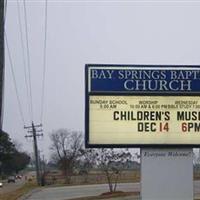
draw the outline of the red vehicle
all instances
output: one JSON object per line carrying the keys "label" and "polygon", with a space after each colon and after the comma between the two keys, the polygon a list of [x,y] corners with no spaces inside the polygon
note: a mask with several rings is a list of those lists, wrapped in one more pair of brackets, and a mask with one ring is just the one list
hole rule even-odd
{"label": "red vehicle", "polygon": [[18,179],[22,179],[22,175],[16,175],[15,178]]}

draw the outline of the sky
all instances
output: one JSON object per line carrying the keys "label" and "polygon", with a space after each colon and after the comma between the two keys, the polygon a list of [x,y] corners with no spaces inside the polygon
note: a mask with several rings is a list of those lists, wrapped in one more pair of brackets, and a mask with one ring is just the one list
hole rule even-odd
{"label": "sky", "polygon": [[[43,154],[49,157],[49,152],[50,143],[49,134],[54,130],[65,128],[84,132],[85,87],[84,72],[85,64],[91,63],[100,64],[147,64],[196,65],[200,64],[200,28],[199,24],[200,14],[200,1],[106,1],[84,1],[48,0],[47,8],[48,12],[47,17],[47,47],[46,56],[47,56],[45,80],[44,113],[42,122],[40,117],[41,111],[44,35],[45,1],[41,0],[27,0],[28,43],[29,43],[31,80],[33,104],[33,120],[35,124],[43,123],[44,137],[39,139],[39,147]],[[18,17],[17,0],[8,0],[6,19],[6,33],[11,54],[17,86],[25,120],[25,124],[22,121],[20,114],[13,82],[7,49],[5,49],[6,58],[5,63],[5,85],[4,108],[3,129],[10,134],[11,139],[21,142],[25,151],[32,152],[32,139],[26,140],[24,136],[28,133],[24,129],[24,125],[30,125],[31,121],[28,108],[21,43]],[[19,0],[20,4],[20,12],[22,19],[23,38],[25,42],[25,26],[23,5],[23,1]]]}

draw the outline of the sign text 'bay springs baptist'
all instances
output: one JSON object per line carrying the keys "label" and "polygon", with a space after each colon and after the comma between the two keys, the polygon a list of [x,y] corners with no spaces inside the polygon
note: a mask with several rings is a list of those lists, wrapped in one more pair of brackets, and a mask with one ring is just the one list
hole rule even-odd
{"label": "sign text 'bay springs baptist'", "polygon": [[103,69],[95,68],[90,70],[91,79],[91,91],[102,91],[106,92],[123,91],[147,92],[157,91],[155,92],[170,91],[187,91],[200,92],[200,70],[194,69],[169,69],[171,68],[165,69],[146,68],[140,69],[115,69],[111,67],[110,69]]}
{"label": "sign text 'bay springs baptist'", "polygon": [[200,144],[200,66],[149,66],[103,65],[86,65],[86,145],[91,146],[139,146],[166,145],[170,146],[181,145],[196,146]]}

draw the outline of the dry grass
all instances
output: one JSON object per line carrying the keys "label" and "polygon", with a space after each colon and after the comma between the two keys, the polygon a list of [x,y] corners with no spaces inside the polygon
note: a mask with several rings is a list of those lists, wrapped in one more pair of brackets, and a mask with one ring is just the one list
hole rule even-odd
{"label": "dry grass", "polygon": [[[79,185],[96,184],[102,184],[107,183],[107,179],[105,175],[100,171],[92,171],[88,176],[80,175],[75,175],[71,177],[71,181],[70,185]],[[123,171],[120,177],[119,178],[118,182],[122,183],[133,182],[139,182],[140,180],[140,172],[137,170],[126,170],[128,171]],[[60,171],[56,171],[58,172],[53,174],[51,173],[49,173],[46,177],[47,186],[48,185],[66,185],[64,175],[62,175]]]}
{"label": "dry grass", "polygon": [[200,171],[194,171],[194,177],[193,175],[194,179],[195,180],[200,180]]}
{"label": "dry grass", "polygon": [[25,184],[21,187],[22,188],[17,189],[14,191],[3,194],[0,195],[0,200],[16,200],[33,189],[37,187],[36,184],[32,183],[27,183]]}

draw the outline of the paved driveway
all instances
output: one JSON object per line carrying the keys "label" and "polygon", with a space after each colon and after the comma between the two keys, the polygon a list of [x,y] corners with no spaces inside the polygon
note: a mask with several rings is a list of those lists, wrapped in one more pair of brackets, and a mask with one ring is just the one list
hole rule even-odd
{"label": "paved driveway", "polygon": [[[41,190],[34,193],[27,199],[29,200],[66,200],[71,198],[75,198],[87,196],[92,196],[99,195],[104,192],[108,191],[108,185],[106,184],[101,184],[99,185],[94,185],[76,186],[72,186],[56,187],[52,187],[41,189]],[[118,190],[129,192],[133,191],[140,191],[140,184],[138,183],[125,183],[121,184],[118,184]],[[200,197],[200,181],[195,181],[194,184],[194,189],[195,197]],[[130,199],[130,197],[126,197],[123,199]]]}
{"label": "paved driveway", "polygon": [[[106,184],[101,184],[99,185],[93,185],[75,186],[55,187],[49,188],[45,188],[39,191],[32,194],[28,199],[29,200],[64,200],[74,198],[82,197],[87,196],[91,196],[100,195],[100,194],[105,192],[108,191],[108,185]],[[139,191],[140,187],[140,184],[138,183],[126,183],[122,184],[118,184],[118,190],[125,191]]]}

